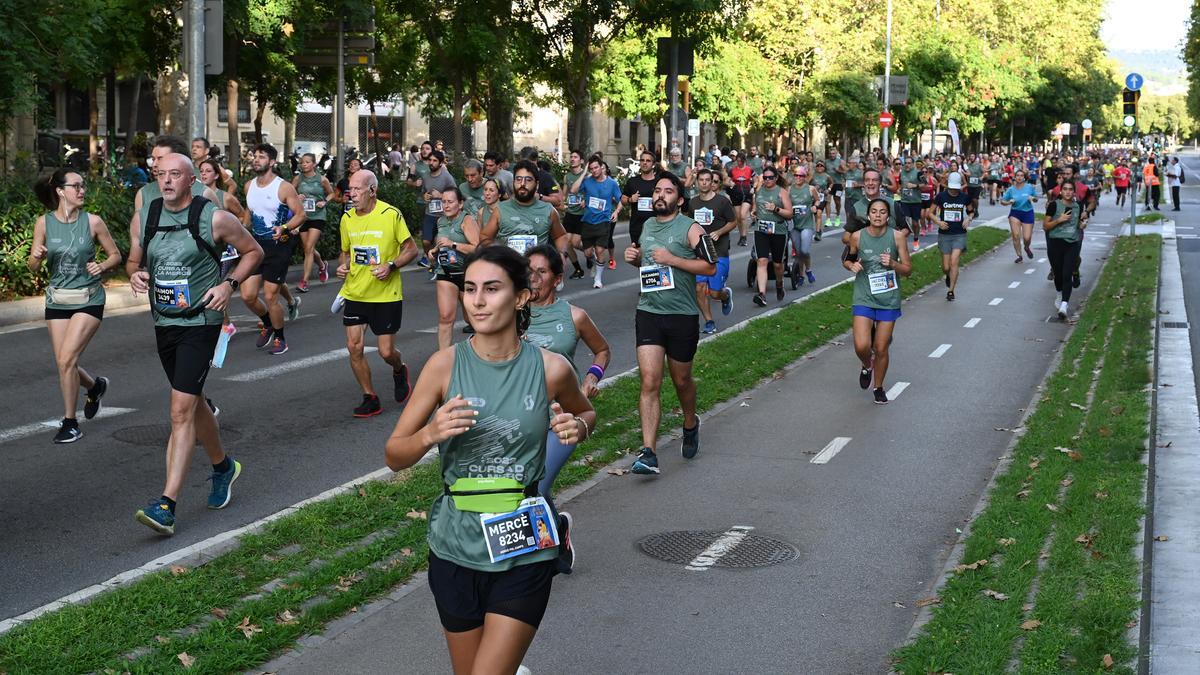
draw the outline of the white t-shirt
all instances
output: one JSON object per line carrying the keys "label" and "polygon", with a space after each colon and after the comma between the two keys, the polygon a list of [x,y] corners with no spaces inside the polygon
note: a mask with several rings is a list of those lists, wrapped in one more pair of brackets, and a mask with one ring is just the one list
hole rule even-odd
{"label": "white t-shirt", "polygon": [[1181,185],[1180,179],[1181,171],[1180,165],[1176,163],[1173,163],[1168,165],[1165,172],[1168,178],[1168,187],[1180,187]]}

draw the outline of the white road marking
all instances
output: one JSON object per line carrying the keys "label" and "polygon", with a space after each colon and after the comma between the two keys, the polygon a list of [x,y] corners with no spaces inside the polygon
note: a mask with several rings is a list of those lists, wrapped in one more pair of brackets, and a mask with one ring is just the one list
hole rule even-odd
{"label": "white road marking", "polygon": [[754,528],[750,526],[737,525],[732,527],[710,545],[687,565],[685,569],[695,571],[706,571],[718,562],[723,557],[733,550]]}
{"label": "white road marking", "polygon": [[[49,429],[57,429],[61,423],[61,419],[56,418],[49,420],[29,424],[5,430],[0,430],[0,443],[11,441],[42,433]],[[117,416],[134,412],[137,410],[132,408],[113,407],[105,406],[99,411],[94,419],[99,419]]]}
{"label": "white road marking", "polygon": [[1179,230],[1191,230],[1196,228],[1193,226],[1182,226],[1176,225],[1176,229]]}
{"label": "white road marking", "polygon": [[981,322],[981,318],[972,318],[964,324],[963,328],[973,328]]}
{"label": "white road marking", "polygon": [[1047,258],[1046,258],[1042,257],[1044,258],[1040,258],[1036,261],[1039,263],[1045,263],[1047,260]]}
{"label": "white road marking", "polygon": [[886,396],[889,401],[894,401],[903,391],[907,389],[910,384],[909,382],[897,382],[893,387],[886,392]]}
{"label": "white road marking", "polygon": [[942,344],[929,354],[929,358],[940,358],[951,348],[952,344]]}
{"label": "white road marking", "polygon": [[817,464],[824,464],[829,462],[842,449],[853,439],[849,437],[836,437],[819,453],[810,460],[810,463]]}
{"label": "white road marking", "polygon": [[990,305],[988,306],[994,306],[998,305],[1003,302],[1004,298],[1000,297],[996,297],[991,300],[988,304]]}
{"label": "white road marking", "polygon": [[1014,289],[1020,286],[1020,282],[1018,281],[1014,281],[1009,284],[1008,288],[1010,289]]}
{"label": "white road marking", "polygon": [[[343,347],[319,354],[283,363],[222,378],[228,381],[245,382],[258,381],[332,361],[348,358],[348,350]],[[363,349],[367,353],[378,351],[377,347],[368,346]]]}
{"label": "white road marking", "polygon": [[1033,274],[1036,270],[1032,267],[1025,270],[1024,274],[1029,275],[1029,274]]}

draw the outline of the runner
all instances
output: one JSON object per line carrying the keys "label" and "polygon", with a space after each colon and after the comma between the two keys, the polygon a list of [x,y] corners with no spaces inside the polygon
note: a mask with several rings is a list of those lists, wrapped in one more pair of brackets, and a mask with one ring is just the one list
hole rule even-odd
{"label": "runner", "polygon": [[648,151],[643,151],[639,157],[639,174],[628,178],[623,189],[622,205],[629,210],[629,230],[631,245],[637,245],[644,223],[654,215],[652,202],[659,171],[654,154]]}
{"label": "runner", "polygon": [[[221,329],[222,313],[236,289],[260,264],[263,252],[232,213],[217,209],[205,199],[193,197],[194,167],[186,155],[172,152],[156,162],[157,192],[162,195],[151,201],[144,221],[135,217],[130,226],[130,253],[126,268],[133,293],[151,293],[150,304],[159,358],[171,385],[170,404],[171,431],[166,450],[167,477],[160,497],[134,514],[137,520],[162,535],[174,534],[176,505],[196,442],[202,445],[213,467],[208,508],[223,509],[230,501],[232,483],[241,475],[241,464],[231,459],[222,447],[218,423],[211,407],[204,404],[203,387]],[[235,269],[222,281],[218,251],[231,244],[241,257]]]}
{"label": "runner", "polygon": [[400,329],[403,309],[403,286],[399,269],[416,259],[419,252],[400,210],[377,198],[378,180],[372,172],[364,169],[353,175],[348,191],[356,206],[341,217],[340,228],[340,259],[336,274],[345,281],[339,294],[344,298],[343,315],[351,368],[363,394],[362,403],[352,411],[355,418],[365,418],[380,414],[382,407],[372,383],[370,369],[364,354],[365,330],[368,326],[377,338],[378,354],[392,369],[395,401],[403,405],[411,394],[408,369],[395,345],[394,335]]}
{"label": "runner", "polygon": [[660,474],[660,469],[655,451],[661,412],[660,392],[665,358],[683,413],[683,436],[681,451],[685,460],[694,458],[699,448],[699,419],[696,413],[696,384],[692,374],[692,364],[699,340],[697,320],[699,312],[694,289],[696,275],[715,275],[716,250],[700,225],[680,213],[683,200],[681,179],[667,172],[657,180],[653,197],[654,219],[648,221],[639,245],[631,245],[624,252],[625,261],[639,269],[641,288],[635,322],[638,368],[641,384],[639,411],[643,446],[631,469],[636,474]]}
{"label": "runner", "polygon": [[1115,167],[1110,155],[1106,154],[1102,165],[1103,177],[1103,186],[1105,193],[1111,193],[1113,188],[1113,175]]}
{"label": "runner", "polygon": [[[45,261],[48,268],[44,315],[58,371],[58,377],[64,405],[64,416],[53,439],[56,444],[72,443],[83,437],[76,416],[79,388],[83,387],[86,393],[84,415],[86,419],[95,418],[109,384],[108,377],[93,377],[78,362],[102,322],[106,296],[101,276],[121,263],[121,255],[104,221],[98,216],[84,211],[86,185],[80,173],[61,168],[44,179],[39,179],[33,186],[36,196],[48,210],[35,222],[27,265],[31,272],[38,273]],[[105,250],[105,259],[98,263],[95,254],[97,244]]]}
{"label": "runner", "polygon": [[[820,200],[817,190],[808,183],[808,172],[806,168],[798,166],[792,170],[793,185],[787,190],[792,209],[792,226],[789,232],[792,245],[796,253],[796,258],[791,276],[792,289],[796,289],[804,283],[806,277],[810,284],[815,283],[816,278],[812,268],[811,253],[815,226],[813,215],[813,206]],[[849,212],[853,202],[849,201],[851,188],[847,188],[847,227],[849,223]],[[861,176],[855,182],[861,181]],[[850,178],[846,184],[851,184]]]}
{"label": "runner", "polygon": [[[285,309],[279,304],[279,296],[283,295],[287,303],[287,319],[294,322],[299,316],[300,298],[291,299],[286,282],[286,276],[298,239],[297,234],[306,217],[301,198],[292,185],[274,173],[277,151],[272,145],[264,143],[254,147],[252,168],[257,177],[248,180],[245,186],[252,235],[263,251],[262,263],[240,286],[241,298],[248,308],[259,317],[262,325],[256,347],[260,349],[266,347],[271,355],[282,355],[288,351],[284,328]],[[260,288],[263,292],[265,304],[257,298]]]}
{"label": "runner", "polygon": [[465,283],[466,304],[479,333],[469,339],[432,355],[423,368],[411,403],[406,407],[386,445],[386,464],[395,471],[414,465],[436,444],[439,449],[444,492],[436,497],[429,514],[429,585],[434,597],[455,673],[483,672],[516,673],[545,613],[559,554],[553,543],[565,534],[553,531],[549,542],[538,541],[538,520],[550,530],[551,507],[536,489],[545,472],[547,432],[555,434],[562,443],[571,446],[587,438],[596,423],[595,411],[580,391],[572,366],[563,358],[519,339],[530,296],[527,260],[505,247],[480,248],[468,262]]}
{"label": "runner", "polygon": [[896,321],[901,315],[901,294],[899,277],[909,277],[912,267],[903,232],[887,226],[892,206],[886,198],[874,198],[868,204],[869,226],[850,234],[849,255],[843,262],[844,267],[855,274],[852,306],[854,348],[861,363],[859,386],[863,389],[869,388],[874,379],[874,400],[876,404],[888,404],[884,383],[889,363],[889,349]]}
{"label": "runner", "polygon": [[[921,195],[920,191],[921,177],[912,157],[907,157],[904,162],[904,167],[900,176],[900,207],[897,222],[901,228],[907,229],[911,232],[918,232],[917,227],[921,217]],[[915,237],[913,251],[919,249],[919,238]],[[951,162],[951,172],[957,172],[956,162]]]}
{"label": "runner", "polygon": [[584,207],[581,219],[581,244],[588,262],[588,267],[593,269],[593,288],[603,288],[603,274],[606,263],[605,259],[611,255],[610,248],[612,229],[618,218],[623,205],[621,190],[617,182],[608,175],[606,163],[596,155],[587,160],[588,173],[577,177],[569,188],[570,194],[579,196]]}
{"label": "runner", "polygon": [[818,202],[813,206],[815,228],[814,241],[820,241],[823,233],[824,216],[828,209],[830,191],[833,184],[833,178],[827,172],[827,166],[824,161],[819,160],[814,163],[814,172],[810,179],[810,184],[818,191]]}
{"label": "runner", "polygon": [[465,160],[463,170],[464,180],[458,184],[458,188],[464,200],[463,209],[468,215],[475,216],[479,209],[484,203],[483,191],[484,177],[484,170],[482,162],[474,158]]}
{"label": "runner", "polygon": [[1022,263],[1022,242],[1024,254],[1032,261],[1033,257],[1031,245],[1033,226],[1035,220],[1033,203],[1037,201],[1036,191],[1034,187],[1027,182],[1027,173],[1023,170],[1017,170],[1014,175],[1015,181],[1014,185],[1006,189],[1001,198],[1001,204],[1011,207],[1008,217],[1012,238],[1012,242],[1016,256],[1015,263]]}
{"label": "runner", "polygon": [[1133,174],[1125,159],[1121,159],[1118,163],[1117,167],[1113,169],[1113,183],[1116,190],[1115,205],[1120,207],[1125,204],[1127,192],[1128,192]]}
{"label": "runner", "polygon": [[499,154],[493,151],[489,151],[484,154],[484,164],[486,177],[495,180],[501,189],[501,199],[508,199],[513,193],[513,173],[503,167],[503,159]]}
{"label": "runner", "polygon": [[848,219],[850,206],[862,198],[863,172],[865,167],[861,161],[859,155],[852,155],[848,162],[848,166],[845,176],[845,208],[846,218]]}
{"label": "runner", "polygon": [[437,274],[436,292],[438,312],[437,336],[439,349],[444,349],[453,343],[453,327],[461,301],[466,259],[480,243],[480,230],[475,218],[467,213],[464,198],[459,188],[452,188],[442,193],[443,215],[439,220],[433,248],[428,253],[431,263]]}
{"label": "runner", "polygon": [[[363,168],[362,160],[354,156],[346,162],[344,176],[340,179],[336,185],[336,194],[335,198],[341,205],[341,212],[344,213],[354,207],[349,195],[349,183],[350,179],[355,173]],[[419,205],[423,208],[425,203],[419,201]]]}
{"label": "runner", "polygon": [[689,168],[682,158],[682,150],[678,147],[672,147],[669,152],[668,156],[668,160],[664,168],[677,176],[686,183],[689,176]]}
{"label": "runner", "polygon": [[989,205],[995,205],[1000,196],[1002,190],[1001,183],[1004,166],[997,156],[993,155],[987,167],[985,181],[989,196]]}
{"label": "runner", "polygon": [[497,181],[490,178],[484,179],[482,188],[483,202],[476,214],[474,214],[477,224],[484,224],[491,220],[492,216],[497,212],[501,199],[501,188]]}
{"label": "runner", "polygon": [[777,301],[782,301],[785,296],[783,281],[784,266],[788,256],[788,228],[791,219],[780,214],[792,215],[792,204],[786,188],[780,185],[778,171],[772,167],[764,170],[762,184],[755,193],[753,216],[755,227],[755,255],[757,260],[756,283],[757,292],[752,301],[761,307],[766,305],[765,295],[768,276],[767,262],[773,263]]}
{"label": "runner", "polygon": [[[428,157],[429,173],[421,179],[422,197],[426,205],[421,225],[422,251],[431,250],[437,227],[438,218],[442,216],[442,193],[457,186],[455,178],[445,166],[445,155],[437,150],[433,150]],[[430,280],[434,280],[436,273],[432,271],[433,266],[426,255],[422,254],[419,265],[431,268]]]}
{"label": "runner", "polygon": [[749,214],[753,198],[753,188],[754,172],[752,168],[746,164],[745,157],[739,154],[731,165],[724,167],[733,183],[728,192],[731,202],[738,214],[737,226],[739,233],[738,246],[746,246],[750,219]]}
{"label": "runner", "polygon": [[[870,202],[877,199],[882,199],[889,203],[889,221],[893,229],[899,229],[898,216],[899,207],[882,188],[881,181],[881,173],[874,169],[869,169],[864,172],[864,193],[862,198],[847,209],[847,220],[842,237],[842,243],[848,247],[850,240],[850,233],[865,228],[870,224],[868,215]],[[844,253],[849,253],[847,248]]]}
{"label": "runner", "polygon": [[959,173],[951,173],[948,178],[947,189],[938,193],[934,200],[938,215],[933,217],[939,229],[938,244],[942,257],[942,267],[948,289],[946,296],[947,301],[955,301],[955,293],[959,272],[960,256],[967,246],[967,230],[973,218],[970,211],[971,198],[969,192],[963,193],[963,176]]}
{"label": "runner", "polygon": [[302,277],[296,289],[303,293],[308,292],[308,281],[315,259],[319,280],[323,283],[329,280],[327,265],[315,248],[326,225],[326,205],[335,195],[333,187],[326,177],[316,172],[316,156],[312,153],[305,153],[300,160],[300,173],[293,177],[292,184],[300,196],[306,217],[305,221],[300,228],[300,236],[304,257]]}
{"label": "runner", "polygon": [[[424,181],[431,174],[430,157],[434,149],[433,144],[429,141],[425,141],[420,146],[416,160],[410,160],[410,164],[406,184],[416,190],[416,201],[418,209],[422,214],[426,213],[428,207],[425,196]],[[419,267],[429,267],[429,259],[422,254],[418,262]],[[349,210],[349,204],[345,210]],[[341,189],[341,182],[338,187]],[[422,215],[422,225],[424,220]]]}
{"label": "runner", "polygon": [[489,221],[482,226],[481,240],[486,245],[494,244],[506,245],[523,255],[526,250],[540,244],[553,243],[564,257],[569,246],[566,232],[560,223],[558,213],[550,203],[538,199],[537,186],[537,167],[530,160],[522,160],[514,166],[514,198],[501,202]]}
{"label": "runner", "polygon": [[972,218],[979,216],[979,200],[982,190],[982,178],[984,173],[984,169],[977,155],[971,153],[965,167],[965,173],[967,193],[970,199],[970,211]]}
{"label": "runner", "polygon": [[[587,173],[583,155],[579,150],[575,149],[570,152],[569,159],[569,166],[564,174],[563,185],[567,187],[566,207],[562,215],[563,226],[568,235],[569,241],[568,254],[574,270],[569,278],[576,279],[584,278],[585,274],[578,261],[576,250],[583,250],[582,239],[584,204],[584,197],[577,191],[571,191],[571,187]],[[594,263],[592,257],[585,252],[587,268],[591,269]]]}
{"label": "runner", "polygon": [[842,201],[842,195],[846,179],[846,165],[837,148],[833,147],[829,152],[826,167],[831,177],[832,183],[829,192],[833,202],[833,208],[829,210],[832,214],[831,220],[827,213],[826,222],[834,227],[841,227]]}
{"label": "runner", "polygon": [[1087,218],[1083,207],[1075,201],[1075,184],[1065,180],[1060,187],[1058,198],[1048,201],[1043,226],[1047,239],[1047,254],[1051,267],[1055,288],[1060,294],[1061,300],[1054,303],[1059,318],[1065,320],[1068,315],[1069,301],[1074,285],[1066,278],[1074,269],[1076,274],[1082,243],[1082,234],[1087,225]]}
{"label": "runner", "polygon": [[703,331],[706,335],[717,332],[710,305],[711,298],[720,301],[723,315],[728,316],[733,310],[732,290],[727,285],[730,268],[729,255],[730,241],[729,234],[736,228],[737,218],[731,203],[725,194],[718,192],[718,174],[702,168],[696,175],[699,193],[689,201],[688,208],[696,222],[702,226],[706,234],[714,243],[717,257],[715,273],[711,275],[697,275],[696,280],[697,303],[705,321]]}
{"label": "runner", "polygon": [[930,234],[935,227],[933,214],[934,208],[933,198],[939,192],[939,185],[933,166],[924,166],[920,184],[922,203],[922,209],[921,222],[918,227],[921,235]]}

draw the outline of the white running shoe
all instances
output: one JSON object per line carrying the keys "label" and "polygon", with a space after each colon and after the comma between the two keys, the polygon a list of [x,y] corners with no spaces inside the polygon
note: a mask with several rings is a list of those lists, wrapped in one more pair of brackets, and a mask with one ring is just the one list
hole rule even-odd
{"label": "white running shoe", "polygon": [[1068,313],[1068,304],[1066,301],[1062,301],[1058,306],[1058,317],[1063,320],[1067,319]]}

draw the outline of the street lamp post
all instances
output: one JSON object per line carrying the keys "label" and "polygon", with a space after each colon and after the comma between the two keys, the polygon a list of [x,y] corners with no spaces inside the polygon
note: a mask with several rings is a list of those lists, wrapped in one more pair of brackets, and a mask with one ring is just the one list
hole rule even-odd
{"label": "street lamp post", "polygon": [[[187,5],[187,31],[186,42],[188,86],[188,126],[192,137],[207,136],[205,113],[205,68],[206,64],[205,41],[204,0],[190,0]],[[115,125],[110,120],[109,125]]]}
{"label": "street lamp post", "polygon": [[[893,12],[893,0],[888,0],[887,7],[885,54],[884,96],[883,98],[884,110],[890,112],[890,67],[891,45],[892,22]],[[889,135],[889,127],[884,127],[882,134],[882,150],[886,156],[890,150]]]}

